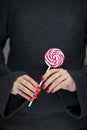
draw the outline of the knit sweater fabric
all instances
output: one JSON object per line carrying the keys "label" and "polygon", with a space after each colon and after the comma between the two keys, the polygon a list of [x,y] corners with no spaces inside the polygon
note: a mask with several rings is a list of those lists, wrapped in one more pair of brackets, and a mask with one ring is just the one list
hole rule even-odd
{"label": "knit sweater fabric", "polygon": [[[87,127],[87,67],[84,63],[85,57],[87,37],[87,10],[86,6],[87,4],[87,0],[81,1],[83,0],[0,0],[0,127],[9,129],[14,130],[77,130]],[[33,102],[32,107],[28,108],[29,101],[26,100],[19,95],[14,95],[10,94],[13,84],[18,77],[24,74],[26,74],[30,76],[39,83],[42,75],[44,74],[48,67],[44,61],[44,55],[49,48],[58,48],[62,50],[65,55],[65,59],[64,63],[61,67],[67,70],[75,81],[77,90],[76,92],[71,92],[63,90],[60,90],[53,94],[47,94],[43,89],[38,96],[38,99]],[[3,49],[7,38],[10,38],[10,50],[7,64],[4,63]]]}

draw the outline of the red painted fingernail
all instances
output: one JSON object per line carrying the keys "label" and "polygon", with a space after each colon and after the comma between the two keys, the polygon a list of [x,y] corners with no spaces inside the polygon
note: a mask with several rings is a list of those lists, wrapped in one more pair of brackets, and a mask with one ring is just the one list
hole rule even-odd
{"label": "red painted fingernail", "polygon": [[33,99],[34,98],[29,98],[29,101],[32,101]]}
{"label": "red painted fingernail", "polygon": [[41,79],[42,83],[44,81],[44,77],[42,77]]}
{"label": "red painted fingernail", "polygon": [[52,88],[51,93],[54,93],[54,89],[53,90]]}
{"label": "red painted fingernail", "polygon": [[36,90],[40,91],[42,89],[39,88]]}
{"label": "red painted fingernail", "polygon": [[46,90],[46,93],[50,93],[49,88]]}
{"label": "red painted fingernail", "polygon": [[33,95],[34,99],[37,99],[37,95]]}
{"label": "red painted fingernail", "polygon": [[38,93],[42,90],[36,90],[36,94],[40,94]]}
{"label": "red painted fingernail", "polygon": [[42,89],[38,89],[36,90],[40,92],[41,90]]}
{"label": "red painted fingernail", "polygon": [[45,91],[48,93],[50,93],[50,90],[48,89]]}
{"label": "red painted fingernail", "polygon": [[45,85],[46,84],[42,85],[42,89],[43,89],[47,86]]}
{"label": "red painted fingernail", "polygon": [[40,86],[36,87],[39,89],[40,89]]}

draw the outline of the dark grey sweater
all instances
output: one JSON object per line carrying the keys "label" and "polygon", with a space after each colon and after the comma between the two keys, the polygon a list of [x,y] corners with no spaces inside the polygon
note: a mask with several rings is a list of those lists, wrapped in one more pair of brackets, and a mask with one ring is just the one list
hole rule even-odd
{"label": "dark grey sweater", "polygon": [[[0,127],[4,128],[8,128],[12,130],[78,130],[87,126],[87,65],[84,66],[85,53],[87,38],[87,0],[81,1],[83,0],[0,0]],[[65,60],[63,65],[61,66],[69,72],[75,81],[77,89],[77,92],[70,92],[61,90],[53,94],[48,94],[42,90],[37,100],[35,100],[31,107],[32,108],[28,108],[28,103],[30,103],[17,94],[16,96],[9,94],[13,86],[14,81],[20,76],[24,74],[28,74],[33,78],[39,83],[42,75],[43,75],[47,68],[47,66],[44,61],[44,55],[47,50],[53,47],[60,48],[64,52],[65,56]],[[5,65],[2,51],[5,44],[5,42],[8,37],[10,37],[10,51],[7,65]]]}

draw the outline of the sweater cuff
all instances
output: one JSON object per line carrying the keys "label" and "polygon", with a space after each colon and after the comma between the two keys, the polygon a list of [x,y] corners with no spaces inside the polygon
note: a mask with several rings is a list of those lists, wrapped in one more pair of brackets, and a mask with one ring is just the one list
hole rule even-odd
{"label": "sweater cuff", "polygon": [[17,95],[10,94],[7,104],[4,114],[6,118],[7,117],[10,115],[11,116],[15,111],[16,110],[27,100],[25,99],[21,96],[17,94]]}
{"label": "sweater cuff", "polygon": [[77,119],[79,119],[86,115],[87,113],[87,100],[86,102],[87,98],[87,77],[79,71],[68,70],[68,71],[74,80],[76,84],[76,87],[77,91],[75,92],[71,92],[63,90],[61,90],[58,92],[61,100],[65,109],[66,112],[73,117]]}
{"label": "sweater cuff", "polygon": [[6,118],[5,113],[6,107],[9,99],[11,88],[12,90],[13,84],[19,76],[24,75],[22,74],[26,74],[27,73],[23,71],[19,71],[17,72],[12,72],[0,78],[0,113],[3,118]]}

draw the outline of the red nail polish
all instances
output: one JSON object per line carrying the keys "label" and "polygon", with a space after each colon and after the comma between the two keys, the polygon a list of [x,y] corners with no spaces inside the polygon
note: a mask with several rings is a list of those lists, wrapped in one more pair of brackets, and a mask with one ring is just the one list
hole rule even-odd
{"label": "red nail polish", "polygon": [[34,99],[37,99],[37,95],[33,95]]}
{"label": "red nail polish", "polygon": [[46,85],[44,85],[46,84],[42,85],[42,89],[45,89]]}
{"label": "red nail polish", "polygon": [[39,94],[40,91],[36,90],[36,94]]}
{"label": "red nail polish", "polygon": [[48,89],[47,88],[46,93],[50,93],[50,90]]}
{"label": "red nail polish", "polygon": [[42,77],[41,79],[42,83],[44,81],[44,77]]}
{"label": "red nail polish", "polygon": [[36,87],[39,89],[40,89],[40,86]]}
{"label": "red nail polish", "polygon": [[39,91],[42,89],[40,88],[36,89]]}
{"label": "red nail polish", "polygon": [[54,93],[54,89],[53,90],[52,88],[51,93]]}
{"label": "red nail polish", "polygon": [[29,98],[29,101],[32,101],[33,99],[34,98]]}

